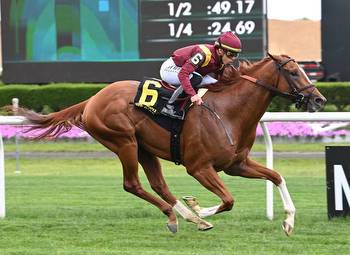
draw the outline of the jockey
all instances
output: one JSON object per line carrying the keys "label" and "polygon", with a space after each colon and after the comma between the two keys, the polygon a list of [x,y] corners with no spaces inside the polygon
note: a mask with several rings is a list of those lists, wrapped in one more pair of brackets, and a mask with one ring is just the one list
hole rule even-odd
{"label": "jockey", "polygon": [[[167,104],[162,110],[161,112],[165,114],[176,118],[183,119],[183,113],[176,112],[173,104],[177,98],[184,90],[186,94],[191,95],[191,102],[197,105],[201,105],[203,102],[199,95],[195,91],[193,87],[201,85],[211,84],[217,82],[217,77],[222,71],[225,64],[233,63],[236,68],[239,68],[238,56],[242,48],[240,39],[232,32],[223,32],[217,39],[213,45],[205,44],[193,45],[181,48],[173,52],[172,56],[163,63],[160,69],[160,75],[162,80],[177,87]],[[214,75],[216,77],[214,78],[208,74]]]}

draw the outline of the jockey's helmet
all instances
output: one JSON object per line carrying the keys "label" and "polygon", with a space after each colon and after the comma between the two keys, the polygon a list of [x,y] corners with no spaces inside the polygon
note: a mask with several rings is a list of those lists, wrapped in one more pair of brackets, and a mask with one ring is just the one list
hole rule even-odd
{"label": "jockey's helmet", "polygon": [[238,53],[242,51],[242,47],[240,39],[235,35],[235,33],[228,31],[229,32],[225,32],[220,35],[215,42],[215,46],[223,49],[227,51]]}

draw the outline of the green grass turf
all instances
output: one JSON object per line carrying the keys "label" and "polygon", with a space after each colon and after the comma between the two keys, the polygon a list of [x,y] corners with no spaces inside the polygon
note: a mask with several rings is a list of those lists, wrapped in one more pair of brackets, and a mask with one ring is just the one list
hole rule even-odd
{"label": "green grass turf", "polygon": [[[67,140],[50,141],[46,142],[39,141],[28,141],[19,139],[19,151],[28,152],[68,152],[72,151],[73,152],[86,151],[90,152],[101,151],[107,151],[107,149],[100,144],[96,142],[92,141],[86,141],[78,140],[74,142]],[[320,142],[312,143],[302,143],[292,142],[290,143],[274,143],[273,148],[275,152],[286,152],[303,151],[308,152],[312,151],[317,152],[324,151],[324,146],[330,146],[334,145],[339,146],[345,145],[349,146],[349,143],[318,143]],[[16,148],[14,141],[10,140],[11,141],[5,141],[5,145],[4,147],[6,152],[14,152]],[[262,143],[255,143],[251,151],[265,151],[265,145]]]}
{"label": "green grass turf", "polygon": [[[45,141],[30,141],[19,139],[19,146],[18,144],[19,151],[28,152],[79,152],[83,151],[89,152],[106,151],[108,150],[99,143],[94,141],[77,140],[73,142],[70,140]],[[6,152],[13,152],[16,150],[16,146],[13,140],[8,140],[4,142],[4,148]]]}
{"label": "green grass turf", "polygon": [[[153,254],[297,254],[350,254],[350,220],[342,218],[329,221],[327,217],[325,177],[325,167],[324,160],[316,159],[284,159],[275,161],[275,168],[285,176],[291,194],[297,208],[296,227],[294,235],[289,238],[285,236],[281,228],[281,223],[284,217],[281,202],[277,191],[275,191],[275,219],[271,222],[265,218],[265,182],[261,180],[252,180],[221,175],[227,186],[234,196],[236,203],[232,211],[213,216],[207,219],[215,225],[212,230],[205,232],[196,231],[196,226],[179,218],[179,232],[174,235],[167,231],[165,226],[166,218],[158,209],[123,190],[121,168],[118,160],[106,159],[21,159],[22,174],[15,175],[15,160],[7,159],[6,166],[7,217],[0,221],[0,254]],[[191,177],[187,175],[183,168],[168,162],[162,162],[165,176],[171,191],[179,198],[185,195],[196,195],[203,206],[213,206],[220,202],[218,198],[206,190]],[[147,190],[151,190],[141,170],[141,180]]]}

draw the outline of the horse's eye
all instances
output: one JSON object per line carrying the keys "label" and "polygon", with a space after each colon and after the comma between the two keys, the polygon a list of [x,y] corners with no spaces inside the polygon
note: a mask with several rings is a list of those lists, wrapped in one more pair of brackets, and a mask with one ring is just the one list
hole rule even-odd
{"label": "horse's eye", "polygon": [[297,71],[293,71],[289,73],[291,74],[290,75],[295,77],[298,76],[298,72]]}

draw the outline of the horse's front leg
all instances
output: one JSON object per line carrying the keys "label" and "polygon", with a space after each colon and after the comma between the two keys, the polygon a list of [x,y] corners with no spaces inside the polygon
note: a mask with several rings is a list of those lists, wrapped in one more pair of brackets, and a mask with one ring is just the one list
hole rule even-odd
{"label": "horse's front leg", "polygon": [[248,178],[257,178],[269,180],[274,183],[277,187],[279,191],[286,215],[286,219],[284,221],[282,226],[285,233],[289,236],[292,232],[294,228],[295,214],[296,210],[288,190],[284,178],[280,174],[273,170],[269,169],[258,163],[248,158],[247,160],[235,166],[230,169],[225,171],[226,174],[236,176],[240,176]]}
{"label": "horse's front leg", "polygon": [[284,210],[286,214],[286,218],[284,222],[283,223],[283,229],[288,236],[290,236],[294,228],[295,214],[296,210],[293,202],[291,198],[284,179],[281,175],[282,181],[278,186],[277,185],[284,206]]}
{"label": "horse's front leg", "polygon": [[183,198],[189,207],[190,206],[201,218],[209,216],[225,211],[231,210],[234,204],[234,200],[232,196],[225,186],[223,182],[215,170],[212,166],[208,166],[203,168],[191,169],[187,169],[188,173],[198,180],[202,185],[215,194],[220,197],[221,201],[222,201],[220,205],[215,206],[207,208],[201,208],[195,198],[188,196]]}

